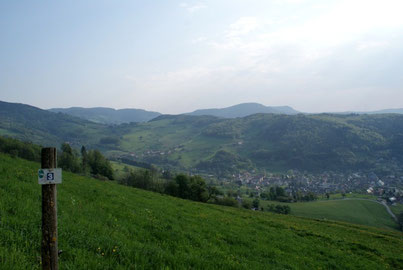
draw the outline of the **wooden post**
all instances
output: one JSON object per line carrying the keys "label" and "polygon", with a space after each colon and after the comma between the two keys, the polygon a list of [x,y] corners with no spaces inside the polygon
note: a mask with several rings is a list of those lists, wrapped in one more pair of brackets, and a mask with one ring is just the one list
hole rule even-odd
{"label": "wooden post", "polygon": [[[41,247],[42,269],[47,270],[58,270],[58,244],[57,221],[57,191],[56,184],[47,184],[42,186],[42,238]],[[57,167],[57,155],[56,148],[42,148],[41,155],[41,169],[51,169]]]}

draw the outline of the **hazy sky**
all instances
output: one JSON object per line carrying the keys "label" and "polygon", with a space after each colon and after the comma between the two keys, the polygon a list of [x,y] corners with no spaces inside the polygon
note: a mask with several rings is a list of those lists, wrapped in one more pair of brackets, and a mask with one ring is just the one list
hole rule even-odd
{"label": "hazy sky", "polygon": [[98,0],[32,1],[0,0],[0,100],[25,103],[43,108],[81,106],[86,107],[140,108],[167,113],[182,113],[201,108],[224,107],[244,102],[258,102],[270,106],[288,105],[305,112],[363,110],[403,107],[403,0],[246,0],[176,1],[172,0],[138,1]]}

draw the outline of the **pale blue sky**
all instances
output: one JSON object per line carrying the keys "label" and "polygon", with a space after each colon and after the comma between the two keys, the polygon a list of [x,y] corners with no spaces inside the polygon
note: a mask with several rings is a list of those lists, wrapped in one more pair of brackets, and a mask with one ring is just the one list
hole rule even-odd
{"label": "pale blue sky", "polygon": [[397,0],[231,0],[197,1],[100,1],[26,1],[0,0],[0,100],[25,103],[43,108],[81,106],[86,107],[140,108],[167,113],[181,113],[201,108],[224,107],[244,102],[257,102],[271,106],[288,105],[305,112],[368,110],[403,107],[403,1]]}

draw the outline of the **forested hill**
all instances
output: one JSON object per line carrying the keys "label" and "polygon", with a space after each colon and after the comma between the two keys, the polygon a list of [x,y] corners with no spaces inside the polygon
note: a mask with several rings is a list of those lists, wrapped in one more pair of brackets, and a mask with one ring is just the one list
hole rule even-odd
{"label": "forested hill", "polygon": [[82,118],[91,121],[99,123],[108,124],[118,124],[134,122],[146,122],[162,114],[157,112],[153,112],[140,109],[121,109],[117,110],[110,108],[104,108],[100,107],[94,108],[87,108],[73,107],[71,108],[56,108],[48,110],[54,112],[59,112]]}
{"label": "forested hill", "polygon": [[[403,115],[332,115],[328,114],[312,115],[292,115],[256,114],[248,117],[233,119],[220,119],[209,116],[161,116],[146,124],[133,127],[129,133],[122,138],[122,145],[132,152],[144,155],[146,161],[158,164],[170,164],[212,172],[219,174],[234,173],[239,169],[244,170],[263,169],[278,170],[297,169],[310,171],[364,169],[388,166],[403,160]],[[147,154],[147,150],[153,150],[156,154]]]}
{"label": "forested hill", "polygon": [[99,140],[99,136],[110,133],[107,126],[95,123],[65,114],[59,113],[55,113],[40,109],[29,105],[13,103],[9,103],[0,101],[0,135],[4,135],[17,138],[25,141],[29,141],[40,144],[58,146],[63,142],[69,142],[77,145],[82,144],[94,144]]}
{"label": "forested hill", "polygon": [[233,174],[242,171],[251,171],[256,170],[285,171],[291,169],[306,171],[378,169],[386,173],[391,170],[402,169],[403,159],[403,115],[397,114],[365,115],[352,114],[346,115],[323,114],[309,115],[257,114],[241,118],[225,119],[212,116],[162,115],[146,123],[136,123],[111,126],[95,123],[60,113],[54,113],[26,105],[0,102],[0,135],[6,135],[41,144],[59,146],[61,142],[71,142],[74,148],[83,145],[100,149],[110,157],[123,157],[134,161],[150,163],[166,168],[182,171],[208,172],[217,175]]}

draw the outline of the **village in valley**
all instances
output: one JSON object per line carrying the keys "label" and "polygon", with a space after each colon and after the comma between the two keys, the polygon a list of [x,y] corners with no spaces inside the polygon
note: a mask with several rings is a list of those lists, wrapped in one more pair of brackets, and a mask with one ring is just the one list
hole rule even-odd
{"label": "village in valley", "polygon": [[[392,164],[393,170],[385,176],[379,176],[371,170],[365,171],[355,171],[343,173],[342,172],[326,171],[319,173],[314,173],[302,172],[296,169],[290,169],[285,174],[277,173],[272,173],[265,170],[262,172],[255,170],[245,171],[241,171],[223,176],[218,176],[214,173],[203,170],[193,169],[187,172],[191,175],[200,175],[207,179],[212,183],[228,188],[233,189],[242,187],[258,195],[272,187],[278,186],[284,188],[286,194],[291,197],[297,193],[306,194],[313,193],[318,197],[324,197],[328,194],[344,194],[353,193],[377,196],[379,201],[384,201],[390,204],[403,203],[403,169],[396,164]],[[154,150],[148,150],[140,154],[131,153],[124,158],[124,162],[128,162],[143,165],[148,163],[139,162],[133,160],[155,160],[155,158],[166,156],[176,152],[181,152],[185,149],[183,145],[178,145],[172,149],[164,151]],[[391,166],[384,167],[385,170]]]}
{"label": "village in valley", "polygon": [[345,194],[350,193],[368,194],[377,196],[385,200],[390,203],[399,203],[403,202],[403,191],[402,187],[403,179],[403,174],[397,175],[389,175],[381,179],[374,173],[355,172],[350,174],[337,173],[333,172],[326,172],[319,174],[312,174],[302,173],[297,170],[291,170],[286,174],[268,174],[261,175],[250,173],[245,173],[233,175],[233,179],[221,179],[225,183],[235,183],[241,186],[246,186],[254,190],[259,193],[271,186],[279,186],[284,187],[287,194],[291,196],[297,192],[307,193],[312,192],[320,196],[328,193],[332,194],[337,193]]}

